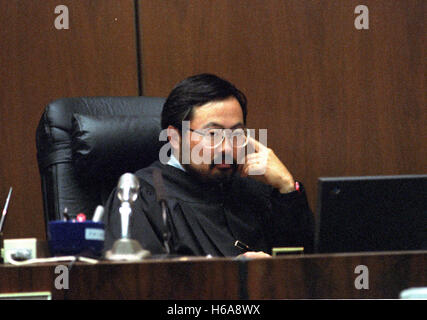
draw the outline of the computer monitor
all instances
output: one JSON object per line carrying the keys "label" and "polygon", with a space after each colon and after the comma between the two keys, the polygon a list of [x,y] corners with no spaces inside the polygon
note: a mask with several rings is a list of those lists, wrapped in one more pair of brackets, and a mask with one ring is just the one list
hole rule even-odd
{"label": "computer monitor", "polygon": [[427,175],[397,175],[392,176],[338,177],[323,177],[318,179],[318,199],[316,217],[315,250],[319,253],[352,252],[380,251],[427,250]]}

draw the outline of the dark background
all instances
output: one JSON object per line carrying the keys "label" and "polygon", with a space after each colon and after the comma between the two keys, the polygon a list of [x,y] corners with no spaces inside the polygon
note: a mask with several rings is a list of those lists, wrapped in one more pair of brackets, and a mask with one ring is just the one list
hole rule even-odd
{"label": "dark background", "polygon": [[[40,182],[36,158],[35,131],[42,112],[47,103],[58,98],[76,96],[166,96],[175,84],[188,76],[203,72],[215,73],[233,82],[248,95],[249,102],[248,124],[250,128],[267,128],[269,145],[298,180],[303,181],[307,189],[311,206],[315,208],[318,176],[334,176],[426,173],[426,35],[425,15],[427,4],[426,0],[315,0],[184,0],[180,1],[136,0],[9,0],[0,2],[0,203],[2,207],[10,186],[14,187],[5,229],[5,238],[26,237],[45,238]],[[364,3],[369,9],[369,30],[358,30],[354,27],[355,7]],[[55,17],[54,8],[65,4],[69,10],[70,30],[57,30],[54,26]]]}

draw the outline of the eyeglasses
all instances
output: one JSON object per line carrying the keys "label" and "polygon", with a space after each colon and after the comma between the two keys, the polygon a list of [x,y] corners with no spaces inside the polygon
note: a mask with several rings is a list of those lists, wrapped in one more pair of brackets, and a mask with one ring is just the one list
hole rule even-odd
{"label": "eyeglasses", "polygon": [[190,128],[189,130],[198,134],[202,136],[202,142],[209,148],[216,148],[221,145],[225,138],[227,137],[233,147],[242,148],[246,146],[248,142],[248,138],[250,137],[250,131],[246,129],[240,128],[232,130],[233,129],[209,129],[195,130]]}

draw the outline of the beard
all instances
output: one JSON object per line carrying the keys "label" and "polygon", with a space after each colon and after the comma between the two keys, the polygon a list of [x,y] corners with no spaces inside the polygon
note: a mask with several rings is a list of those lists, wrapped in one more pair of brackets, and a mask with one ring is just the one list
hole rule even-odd
{"label": "beard", "polygon": [[194,165],[190,164],[183,164],[184,169],[191,175],[203,183],[211,185],[228,184],[233,178],[238,171],[239,167],[236,161],[231,155],[226,154],[222,154],[217,156],[206,166],[198,167]]}

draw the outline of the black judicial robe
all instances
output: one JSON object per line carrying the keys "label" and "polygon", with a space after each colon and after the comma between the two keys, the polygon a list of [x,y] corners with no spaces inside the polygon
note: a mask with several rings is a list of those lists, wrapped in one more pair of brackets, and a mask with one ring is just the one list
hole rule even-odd
{"label": "black judicial robe", "polygon": [[[157,201],[152,175],[153,168],[159,168],[162,173],[167,196],[169,231],[171,235],[171,253],[190,255],[204,256],[209,254],[213,256],[235,256],[243,253],[233,245],[237,239],[257,251],[263,251],[270,254],[273,247],[296,246],[303,246],[306,253],[312,251],[314,230],[313,215],[309,208],[304,188],[287,194],[281,194],[271,187],[250,178],[243,178],[236,174],[228,185],[214,185],[203,183],[186,172],[172,166],[157,161],[148,167],[134,173],[140,179],[141,187],[138,198],[132,207],[130,226],[130,237],[139,241],[143,247],[153,254],[165,253],[162,236],[165,229],[161,213],[161,207]],[[106,213],[103,218],[106,228],[105,250],[110,249],[115,240],[121,237],[121,226],[119,210],[120,204],[115,189],[106,204]]]}

